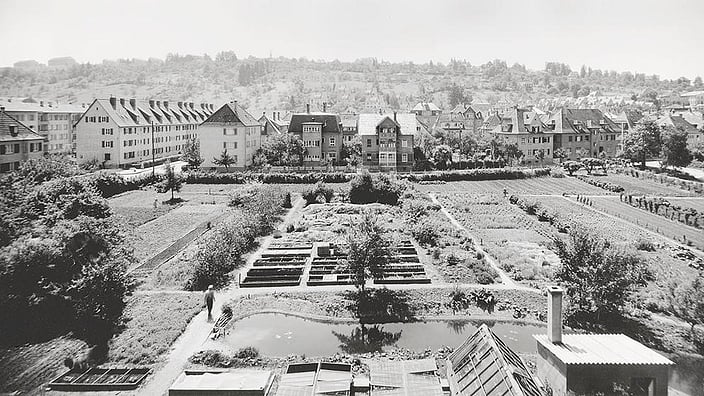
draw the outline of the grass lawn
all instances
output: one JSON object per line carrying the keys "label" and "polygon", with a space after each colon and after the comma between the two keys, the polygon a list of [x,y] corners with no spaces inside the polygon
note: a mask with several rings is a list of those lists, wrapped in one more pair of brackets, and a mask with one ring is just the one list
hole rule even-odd
{"label": "grass lawn", "polygon": [[108,365],[150,366],[160,361],[164,355],[168,352],[171,345],[182,333],[191,319],[202,309],[203,297],[201,293],[177,293],[138,294],[131,297],[128,302],[124,315],[125,321],[123,330],[110,341],[108,361]]}

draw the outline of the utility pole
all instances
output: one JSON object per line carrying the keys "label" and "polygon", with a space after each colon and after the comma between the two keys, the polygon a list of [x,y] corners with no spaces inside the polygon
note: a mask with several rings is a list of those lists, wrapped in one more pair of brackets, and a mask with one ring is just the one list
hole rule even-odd
{"label": "utility pole", "polygon": [[155,161],[154,142],[154,130],[155,126],[153,121],[151,121],[151,142],[152,162],[152,178],[156,177],[155,176]]}

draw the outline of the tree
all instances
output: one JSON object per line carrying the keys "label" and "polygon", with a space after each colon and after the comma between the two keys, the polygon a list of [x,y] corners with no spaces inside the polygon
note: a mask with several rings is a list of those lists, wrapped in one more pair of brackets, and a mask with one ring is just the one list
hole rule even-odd
{"label": "tree", "polygon": [[704,324],[704,276],[700,273],[697,277],[683,284],[670,283],[668,292],[669,308],[670,312],[690,324],[692,336],[695,337],[694,327],[698,324]]}
{"label": "tree", "polygon": [[213,159],[213,163],[220,166],[224,166],[227,172],[229,170],[229,166],[237,163],[234,157],[228,154],[227,149],[224,149],[220,156]]}
{"label": "tree", "polygon": [[448,101],[451,107],[453,108],[459,104],[462,104],[471,102],[471,97],[466,96],[462,88],[456,84],[452,84],[448,92]]}
{"label": "tree", "polygon": [[641,161],[641,169],[645,169],[645,163],[648,158],[656,157],[660,154],[661,148],[661,128],[653,121],[647,120],[639,123],[624,136],[622,156],[632,161]]}
{"label": "tree", "polygon": [[452,162],[452,152],[450,147],[446,145],[441,145],[436,147],[433,151],[433,156],[432,154],[433,161],[436,167],[441,170],[448,169]]}
{"label": "tree", "polygon": [[601,168],[606,174],[606,161],[602,159],[594,158],[583,158],[581,161],[584,167],[587,171],[587,173],[591,175],[593,171],[597,168]]}
{"label": "tree", "polygon": [[575,172],[582,168],[582,163],[577,161],[567,161],[563,163],[562,162],[563,169],[564,169],[568,172],[570,176],[572,176],[574,172]]}
{"label": "tree", "polygon": [[355,166],[359,165],[362,161],[362,144],[359,136],[355,136],[353,140],[344,142],[341,148],[340,153],[340,162],[345,161],[348,165]]}
{"label": "tree", "polygon": [[662,159],[661,163],[662,167],[672,166],[673,167],[686,167],[692,162],[692,155],[687,145],[688,134],[681,126],[676,129],[668,128],[664,131],[662,138]]}
{"label": "tree", "polygon": [[540,163],[542,167],[543,163],[545,156],[545,152],[543,149],[539,149],[534,155],[534,156]]}
{"label": "tree", "polygon": [[174,171],[169,161],[167,161],[164,165],[166,172],[163,179],[156,185],[158,193],[164,193],[171,190],[171,201],[175,200],[174,199],[174,192],[180,191],[183,183],[183,179],[178,175]]}
{"label": "tree", "polygon": [[633,251],[612,245],[609,241],[588,230],[572,227],[568,243],[559,238],[555,239],[557,253],[563,265],[556,274],[556,278],[565,284],[569,301],[568,319],[573,323],[607,323],[611,320],[620,318],[625,305],[636,288],[645,285],[650,276],[640,256]]}
{"label": "tree", "polygon": [[390,255],[390,243],[385,229],[379,223],[376,216],[370,212],[364,211],[362,215],[361,221],[354,224],[347,238],[348,246],[347,268],[352,275],[353,281],[359,293],[360,300],[358,307],[363,306],[367,296],[366,284],[367,279],[379,276],[382,272],[383,268],[388,264]]}
{"label": "tree", "polygon": [[560,164],[561,164],[563,159],[568,157],[567,152],[561,147],[556,148],[553,153],[553,158],[557,158],[558,159]]}
{"label": "tree", "polygon": [[199,140],[195,137],[189,139],[186,144],[185,143],[182,159],[188,162],[190,168],[198,168],[202,164],[204,160],[200,154],[200,144]]}
{"label": "tree", "polygon": [[514,161],[515,160],[520,160],[520,159],[524,154],[516,143],[511,144],[507,145],[506,146],[504,151],[507,158],[512,165]]}
{"label": "tree", "polygon": [[694,78],[693,85],[696,88],[700,89],[704,87],[704,84],[702,80],[702,77],[698,76]]}

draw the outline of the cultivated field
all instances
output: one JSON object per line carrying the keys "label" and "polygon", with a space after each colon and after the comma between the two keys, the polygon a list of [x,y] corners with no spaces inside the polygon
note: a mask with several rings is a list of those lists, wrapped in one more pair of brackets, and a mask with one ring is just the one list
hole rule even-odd
{"label": "cultivated field", "polygon": [[511,180],[467,181],[462,181],[448,182],[440,184],[415,184],[420,191],[430,192],[453,193],[485,194],[502,193],[505,188],[509,194],[530,195],[541,195],[548,194],[560,195],[564,193],[569,194],[592,195],[611,195],[614,194],[576,179],[567,177],[561,178],[542,177],[538,178]]}
{"label": "cultivated field", "polygon": [[634,177],[621,174],[609,174],[606,176],[591,176],[595,179],[609,182],[620,185],[625,189],[624,193],[634,195],[662,196],[673,197],[687,197],[698,196],[698,194],[672,186],[671,186],[647,179]]}

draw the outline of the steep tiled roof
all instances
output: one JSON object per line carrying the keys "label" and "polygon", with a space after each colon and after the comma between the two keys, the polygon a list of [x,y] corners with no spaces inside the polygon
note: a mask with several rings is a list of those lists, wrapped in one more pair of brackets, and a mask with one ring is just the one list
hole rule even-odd
{"label": "steep tiled roof", "polygon": [[341,126],[342,122],[340,116],[332,113],[311,112],[309,113],[296,113],[292,115],[289,130],[292,133],[298,133],[302,132],[302,123],[318,123],[322,124],[322,133],[332,132],[334,133],[341,132]]}
{"label": "steep tiled roof", "polygon": [[673,127],[677,129],[682,128],[685,132],[690,133],[695,133],[699,131],[692,125],[688,122],[681,116],[677,116],[668,114],[658,119],[657,122],[658,125],[666,127]]}
{"label": "steep tiled roof", "polygon": [[[117,123],[118,127],[130,127],[149,126],[153,121],[156,125],[163,124],[190,124],[203,122],[210,113],[210,109],[204,109],[194,105],[192,109],[188,103],[182,103],[181,106],[173,102],[166,106],[164,102],[151,100],[147,101],[134,101],[134,108],[128,99],[121,101],[115,97],[115,105],[114,109],[109,99],[96,99],[88,108],[93,107],[93,104],[98,103],[106,112],[111,120]],[[195,110],[197,107],[200,111]]]}
{"label": "steep tiled roof", "polygon": [[[34,132],[23,124],[4,112],[5,111],[0,111],[0,141],[7,142],[7,141],[30,140],[38,140],[42,141],[44,138]],[[13,136],[10,132],[10,126],[15,126],[15,135]]]}
{"label": "steep tiled roof", "polygon": [[549,125],[554,119],[556,122],[556,128],[553,132],[560,133],[587,133],[592,129],[598,129],[607,132],[615,132],[621,130],[618,126],[598,109],[578,109],[562,108],[553,115],[547,122]]}
{"label": "steep tiled roof", "polygon": [[0,98],[0,106],[5,107],[6,111],[11,112],[29,112],[52,113],[83,113],[86,109],[85,107],[75,104],[68,104],[45,101],[34,101],[26,102],[17,98]]}
{"label": "steep tiled roof", "polygon": [[693,125],[699,128],[700,128],[704,127],[704,116],[702,112],[694,111],[690,111],[686,112],[682,112],[680,115],[681,116],[688,122]]}
{"label": "steep tiled roof", "polygon": [[520,357],[503,343],[486,325],[483,325],[448,357],[448,380],[453,395],[466,396],[543,396],[539,385],[530,373],[527,367]]}
{"label": "steep tiled roof", "polygon": [[552,343],[546,334],[534,335],[538,343],[547,349],[561,361],[566,364],[605,364],[668,365],[674,365],[673,362],[656,352],[623,334],[563,334],[561,343]]}
{"label": "steep tiled roof", "polygon": [[[376,135],[376,126],[384,119],[388,117],[392,120],[394,119],[394,114],[385,114],[381,115],[377,114],[365,114],[359,114],[358,124],[358,135]],[[407,113],[396,113],[396,122],[400,125],[402,134],[415,134],[417,123],[415,114]]]}
{"label": "steep tiled roof", "polygon": [[241,106],[235,101],[233,102],[229,102],[225,104],[206,119],[203,123],[214,122],[239,122],[246,126],[256,126],[261,124]]}

